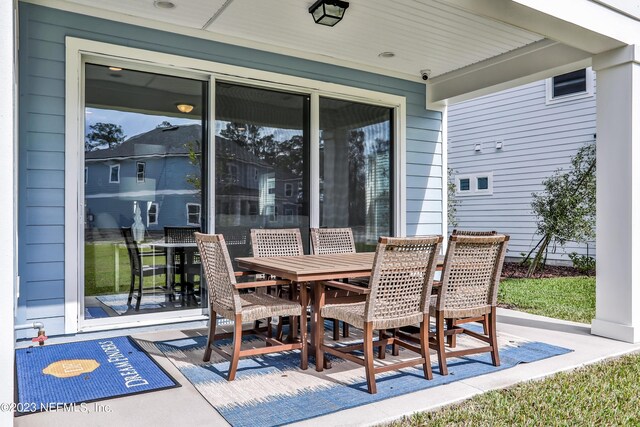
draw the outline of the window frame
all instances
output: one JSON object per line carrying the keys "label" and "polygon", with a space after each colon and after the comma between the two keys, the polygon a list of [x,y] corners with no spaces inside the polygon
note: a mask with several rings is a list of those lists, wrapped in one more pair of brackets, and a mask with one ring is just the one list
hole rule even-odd
{"label": "window frame", "polygon": [[[147,226],[152,225],[158,225],[159,211],[159,204],[155,202],[152,202],[148,204],[147,209]],[[155,214],[154,212],[155,217],[155,221],[153,222],[150,221],[150,213],[151,207],[154,207],[155,205]]]}
{"label": "window frame", "polygon": [[[120,183],[120,164],[118,163],[119,164],[109,165],[109,183]],[[113,169],[116,169],[117,167],[117,180],[112,180],[113,174]]]}
{"label": "window frame", "polygon": [[[199,226],[201,225],[202,217],[202,208],[200,203],[188,202],[187,202],[185,206],[186,210],[186,221],[187,225],[195,226]],[[194,215],[189,213],[189,208],[191,207],[197,207],[198,222],[190,222],[190,215]]]}
{"label": "window frame", "polygon": [[[482,173],[460,174],[455,176],[456,196],[466,197],[471,196],[493,195],[493,172],[486,172]],[[487,178],[488,189],[478,189],[478,178]],[[460,190],[460,180],[469,179],[469,190]]]}
{"label": "window frame", "polygon": [[554,86],[553,82],[554,76],[545,80],[546,105],[550,105],[558,103],[591,97],[594,95],[594,73],[591,67],[587,67],[585,70],[585,78],[586,90],[584,91],[554,97],[553,92]]}
{"label": "window frame", "polygon": [[[146,178],[146,162],[142,161],[136,161],[136,182],[139,183],[144,183]],[[139,166],[142,166],[142,179],[140,179],[140,173]]]}

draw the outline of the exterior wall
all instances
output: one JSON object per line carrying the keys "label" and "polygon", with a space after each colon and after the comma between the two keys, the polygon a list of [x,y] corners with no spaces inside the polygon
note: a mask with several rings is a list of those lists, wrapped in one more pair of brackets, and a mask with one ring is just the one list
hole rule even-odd
{"label": "exterior wall", "polygon": [[[567,99],[546,104],[545,80],[536,82],[450,106],[448,118],[448,167],[454,170],[453,175],[472,175],[478,173],[493,173],[493,194],[456,196],[459,201],[456,218],[460,229],[496,230],[511,235],[507,257],[520,257],[522,252],[528,252],[541,238],[536,234],[536,219],[531,210],[532,193],[543,191],[542,181],[558,169],[570,166],[570,159],[581,146],[593,141],[596,130],[596,114],[595,95],[571,100]],[[558,247],[555,254],[550,250],[548,260],[570,262],[566,254],[573,252],[587,254],[587,246],[569,242],[564,248]],[[595,257],[595,242],[588,245],[588,254]],[[503,141],[503,149],[496,149],[496,141]],[[475,152],[475,146],[478,142],[482,147],[480,152]]]}
{"label": "exterior wall", "polygon": [[22,280],[18,314],[19,321],[43,319],[50,335],[64,332],[64,174],[65,36],[71,36],[286,74],[404,96],[407,102],[406,169],[406,231],[408,235],[442,233],[442,198],[441,113],[425,110],[425,86],[421,84],[321,63],[203,40],[66,12],[20,2],[20,81],[19,166],[20,182],[19,193],[20,273]]}

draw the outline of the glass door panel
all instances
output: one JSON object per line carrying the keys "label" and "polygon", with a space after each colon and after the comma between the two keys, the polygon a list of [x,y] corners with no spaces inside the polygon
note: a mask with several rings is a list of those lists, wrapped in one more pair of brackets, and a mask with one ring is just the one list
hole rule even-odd
{"label": "glass door panel", "polygon": [[85,64],[84,222],[84,320],[198,308],[202,305],[199,258],[195,250],[193,231],[200,230],[204,211],[204,186],[201,178],[205,167],[206,136],[205,127],[207,83],[203,81],[93,64]]}
{"label": "glass door panel", "polygon": [[389,236],[393,234],[392,226],[393,132],[392,125],[393,109],[389,108],[321,97],[320,106],[320,227],[352,227],[357,251],[374,251],[379,236]]}
{"label": "glass door panel", "polygon": [[304,243],[308,246],[309,220],[308,185],[309,179],[308,161],[309,155],[309,96],[262,89],[218,81],[216,85],[215,172],[215,233],[223,233],[232,259],[239,256],[250,256],[251,251],[249,230],[253,228],[301,228]]}

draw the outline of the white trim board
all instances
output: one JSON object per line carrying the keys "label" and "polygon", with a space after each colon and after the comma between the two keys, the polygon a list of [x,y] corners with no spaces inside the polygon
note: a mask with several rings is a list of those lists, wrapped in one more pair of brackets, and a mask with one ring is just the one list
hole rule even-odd
{"label": "white trim board", "polygon": [[[406,99],[402,96],[259,70],[106,43],[66,37],[65,104],[65,313],[65,333],[73,334],[86,327],[79,324],[84,304],[80,297],[84,257],[83,250],[79,243],[83,241],[83,216],[84,185],[79,176],[80,167],[83,163],[83,151],[77,141],[84,141],[84,121],[83,117],[84,93],[83,64],[88,61],[105,65],[129,65],[138,69],[208,80],[211,86],[209,92],[209,123],[213,123],[215,115],[215,79],[258,87],[283,90],[295,93],[307,94],[311,99],[311,147],[319,148],[319,114],[318,101],[320,96],[393,108],[394,148],[393,183],[394,201],[393,214],[395,235],[406,236]],[[210,148],[209,180],[215,176],[213,156],[215,152],[214,126],[209,126]],[[319,197],[311,198],[310,215],[312,225],[319,220]],[[212,221],[214,210],[214,194],[210,188],[209,197],[208,221]],[[311,158],[311,171],[319,172],[317,154]],[[312,189],[320,187],[316,179],[312,179]],[[213,230],[213,224],[209,224],[209,230]]]}

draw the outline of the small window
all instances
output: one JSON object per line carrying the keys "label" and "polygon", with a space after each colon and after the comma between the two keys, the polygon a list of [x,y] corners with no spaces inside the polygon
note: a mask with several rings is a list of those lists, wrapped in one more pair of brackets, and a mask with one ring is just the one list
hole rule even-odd
{"label": "small window", "polygon": [[480,190],[488,190],[489,186],[488,179],[488,177],[478,177],[477,180],[477,189]]}
{"label": "small window", "polygon": [[147,217],[147,225],[153,225],[158,224],[158,204],[156,203],[150,203],[148,204]]}
{"label": "small window", "polygon": [[586,97],[593,96],[593,73],[591,68],[586,68],[559,75],[546,80],[546,103],[551,104]]}
{"label": "small window", "polygon": [[145,170],[146,166],[145,162],[136,162],[136,166],[137,180],[140,183],[145,181]]}
{"label": "small window", "polygon": [[493,195],[493,175],[490,171],[489,173],[480,173],[458,176],[455,178],[456,186],[456,194],[460,196],[468,196]]}
{"label": "small window", "polygon": [[186,203],[187,215],[187,224],[192,225],[199,226],[201,221],[200,222],[201,212],[201,205],[194,203]]}
{"label": "small window", "polygon": [[85,167],[84,170],[84,184],[87,184],[88,180],[88,167]]}
{"label": "small window", "polygon": [[553,77],[553,97],[556,98],[556,97],[585,92],[587,90],[586,85],[586,69],[583,69]]}
{"label": "small window", "polygon": [[237,183],[239,180],[238,166],[236,165],[230,164],[228,165],[227,166],[227,171],[230,183]]}
{"label": "small window", "polygon": [[285,188],[285,197],[292,197],[293,195],[293,184],[289,183],[285,183],[284,190]]}
{"label": "small window", "polygon": [[109,182],[112,183],[119,183],[120,181],[120,165],[111,165],[110,168]]}
{"label": "small window", "polygon": [[254,168],[254,181],[258,181],[259,179],[259,175],[258,168]]}

